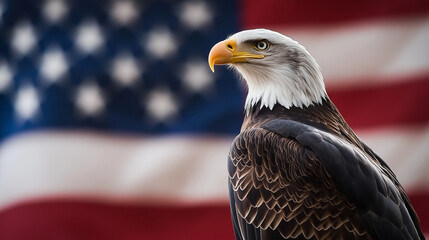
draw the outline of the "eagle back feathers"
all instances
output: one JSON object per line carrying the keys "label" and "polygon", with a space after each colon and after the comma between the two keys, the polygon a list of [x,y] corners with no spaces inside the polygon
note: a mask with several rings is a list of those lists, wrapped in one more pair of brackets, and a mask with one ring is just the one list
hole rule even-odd
{"label": "eagle back feathers", "polygon": [[411,206],[405,192],[388,166],[359,139],[345,122],[333,104],[327,99],[323,104],[311,106],[311,111],[305,111],[300,108],[285,109],[276,105],[272,110],[257,107],[246,119],[241,132],[232,145],[229,157],[230,194],[231,207],[236,234],[244,239],[394,239],[424,239],[418,224],[417,216]]}

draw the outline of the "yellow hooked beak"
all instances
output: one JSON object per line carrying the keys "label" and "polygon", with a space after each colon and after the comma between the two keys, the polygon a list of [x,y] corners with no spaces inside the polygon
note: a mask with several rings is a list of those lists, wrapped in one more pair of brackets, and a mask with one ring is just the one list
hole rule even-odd
{"label": "yellow hooked beak", "polygon": [[264,58],[264,55],[253,54],[246,52],[241,52],[237,50],[237,43],[235,39],[228,39],[223,41],[222,41],[213,46],[209,54],[208,58],[208,62],[211,70],[214,72],[214,65],[219,65],[231,63],[246,62],[250,58]]}

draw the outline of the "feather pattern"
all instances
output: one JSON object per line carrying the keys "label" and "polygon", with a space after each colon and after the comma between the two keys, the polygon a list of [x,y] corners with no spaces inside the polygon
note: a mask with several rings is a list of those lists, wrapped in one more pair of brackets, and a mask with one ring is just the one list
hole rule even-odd
{"label": "feather pattern", "polygon": [[310,106],[310,109],[300,108],[287,108],[277,105],[272,109],[255,107],[253,112],[244,121],[242,132],[234,141],[229,156],[230,198],[235,232],[238,239],[424,239],[418,225],[417,217],[403,189],[388,166],[365,145],[360,140],[345,122],[333,104],[326,98],[323,103]]}

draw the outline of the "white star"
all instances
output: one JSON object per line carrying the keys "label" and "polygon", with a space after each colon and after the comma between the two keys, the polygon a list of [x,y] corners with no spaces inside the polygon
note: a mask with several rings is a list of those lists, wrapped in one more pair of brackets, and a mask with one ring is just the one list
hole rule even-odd
{"label": "white star", "polygon": [[51,83],[53,83],[60,79],[60,78],[64,76],[68,68],[68,64],[63,52],[60,49],[56,48],[52,48],[48,50],[47,50],[42,57],[40,70],[42,75],[45,79]]}
{"label": "white star", "polygon": [[188,27],[195,30],[200,29],[208,25],[212,22],[213,17],[209,7],[206,2],[200,1],[188,1],[182,5],[180,13],[180,19],[182,23],[183,24]]}
{"label": "white star", "polygon": [[0,93],[4,91],[9,87],[12,82],[12,73],[10,68],[7,63],[3,62],[0,62]]}
{"label": "white star", "polygon": [[79,26],[75,36],[75,40],[76,44],[80,51],[81,51],[88,54],[93,53],[101,48],[101,47],[104,43],[103,39],[103,35],[98,24],[94,21],[90,20],[87,20]]}
{"label": "white star", "polygon": [[93,83],[87,83],[83,85],[78,89],[78,90],[76,98],[76,104],[81,113],[85,115],[86,116],[96,116],[100,114],[101,114],[104,109],[105,105],[103,96],[99,87],[99,86]]}
{"label": "white star", "polygon": [[182,74],[182,78],[183,82],[188,89],[194,92],[205,92],[211,89],[213,82],[213,76],[209,70],[205,61],[198,60],[194,59],[196,60],[192,60],[185,64],[183,73]]}
{"label": "white star", "polygon": [[177,48],[176,40],[175,40],[173,35],[167,28],[159,27],[151,31],[148,36],[145,43],[146,50],[154,57],[159,59],[163,59],[171,56],[176,52]]}
{"label": "white star", "polygon": [[68,9],[66,3],[62,0],[47,0],[44,5],[43,8],[43,13],[47,20],[53,23],[59,22],[67,13]]}
{"label": "white star", "polygon": [[23,120],[27,120],[32,118],[37,113],[39,106],[39,98],[36,89],[33,87],[35,86],[28,85],[21,87],[18,91],[15,100],[15,112],[20,119]]}
{"label": "white star", "polygon": [[169,90],[163,89],[159,89],[152,91],[149,95],[147,99],[144,99],[145,102],[143,103],[147,109],[151,118],[156,121],[164,122],[168,122],[174,119],[178,112],[178,107],[177,102]]}
{"label": "white star", "polygon": [[136,61],[131,55],[127,54],[122,54],[114,60],[112,66],[111,70],[112,72],[111,73],[116,82],[123,86],[129,86],[136,82],[140,76],[140,71],[139,67],[136,62]]}
{"label": "white star", "polygon": [[117,0],[119,1],[115,1],[111,8],[110,13],[116,24],[121,25],[127,25],[134,21],[137,17],[138,10],[133,1],[129,0],[125,1],[121,1]]}
{"label": "white star", "polygon": [[34,47],[36,43],[36,35],[33,28],[30,23],[26,22],[20,22],[16,27],[13,32],[11,42],[12,47],[16,52],[17,53],[21,55],[24,55],[30,52]]}

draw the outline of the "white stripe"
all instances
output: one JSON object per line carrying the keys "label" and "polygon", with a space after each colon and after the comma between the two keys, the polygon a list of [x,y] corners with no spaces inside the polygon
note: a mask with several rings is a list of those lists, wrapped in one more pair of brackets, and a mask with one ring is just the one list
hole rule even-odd
{"label": "white stripe", "polygon": [[378,84],[387,81],[399,81],[403,79],[407,79],[411,76],[429,74],[429,15],[418,18],[371,22],[366,22],[362,24],[353,24],[331,27],[318,26],[306,28],[290,28],[278,27],[276,30],[295,39],[305,46],[321,66],[327,85],[331,87],[348,87],[356,85]]}
{"label": "white stripe", "polygon": [[[140,138],[122,137],[98,134],[61,132],[40,132],[20,135],[6,141],[0,148],[0,209],[17,202],[46,197],[69,197],[99,199],[103,201],[120,201],[137,203],[147,201],[181,204],[190,204],[200,202],[222,201],[227,202],[227,170],[226,159],[232,138],[195,137],[179,136]],[[424,128],[410,129],[390,129],[374,132],[361,132],[360,135],[365,142],[388,163],[406,189],[421,188],[429,189],[429,180],[425,171],[429,168],[429,126]]]}
{"label": "white stripe", "polygon": [[204,201],[227,201],[227,156],[232,138],[195,137],[179,136],[140,138],[122,137],[98,134],[59,132],[41,132],[26,134],[14,137],[3,144],[0,148],[0,208],[17,201],[43,197],[84,197],[115,201],[119,200],[136,202],[149,200],[154,201],[184,203]]}

